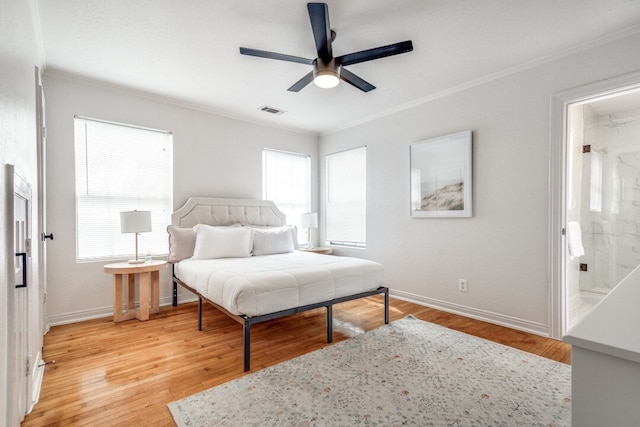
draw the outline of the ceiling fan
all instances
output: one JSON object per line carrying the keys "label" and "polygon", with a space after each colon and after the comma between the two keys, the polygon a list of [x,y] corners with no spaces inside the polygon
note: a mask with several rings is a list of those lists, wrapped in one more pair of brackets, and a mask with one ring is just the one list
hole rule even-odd
{"label": "ceiling fan", "polygon": [[314,69],[291,86],[287,91],[298,92],[312,81],[318,86],[325,88],[337,87],[340,79],[365,92],[375,89],[373,85],[344,68],[346,66],[413,51],[413,46],[410,40],[334,57],[332,51],[332,44],[337,34],[330,28],[328,6],[324,3],[307,3],[307,7],[318,56],[316,59],[312,59],[255,49],[240,47],[240,54],[311,65]]}

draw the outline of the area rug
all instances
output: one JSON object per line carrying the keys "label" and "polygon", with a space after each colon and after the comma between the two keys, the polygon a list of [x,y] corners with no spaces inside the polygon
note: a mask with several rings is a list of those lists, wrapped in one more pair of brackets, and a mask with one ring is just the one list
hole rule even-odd
{"label": "area rug", "polygon": [[570,426],[571,403],[570,366],[436,325],[409,316],[401,320],[313,352],[259,371],[169,404],[169,408],[178,426],[406,426]]}

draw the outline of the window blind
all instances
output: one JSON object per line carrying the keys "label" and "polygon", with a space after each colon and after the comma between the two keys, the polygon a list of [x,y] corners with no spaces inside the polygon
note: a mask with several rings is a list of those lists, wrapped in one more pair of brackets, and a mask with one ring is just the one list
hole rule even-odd
{"label": "window blind", "polygon": [[328,244],[362,247],[366,247],[366,146],[333,154],[326,155],[326,240]]}
{"label": "window blind", "polygon": [[[263,149],[263,199],[274,201],[278,207],[287,217],[287,223],[299,226],[300,214],[310,212],[310,155],[286,152],[269,149]],[[299,243],[306,242],[306,230],[298,229]]]}
{"label": "window blind", "polygon": [[145,210],[151,211],[152,223],[152,232],[139,234],[139,253],[166,254],[168,250],[166,227],[170,222],[172,207],[172,134],[167,132],[79,117],[74,117],[76,196],[76,259],[83,260],[107,258],[114,259],[135,256],[135,238],[133,234],[121,234],[120,229],[120,211]]}

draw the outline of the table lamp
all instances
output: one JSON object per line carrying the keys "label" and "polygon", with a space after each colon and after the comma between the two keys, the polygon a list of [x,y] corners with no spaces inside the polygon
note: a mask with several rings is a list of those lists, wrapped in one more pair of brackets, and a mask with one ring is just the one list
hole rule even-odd
{"label": "table lamp", "polygon": [[135,210],[131,211],[120,212],[121,233],[135,233],[135,259],[127,261],[131,264],[137,264],[146,262],[143,258],[139,258],[138,253],[138,235],[142,232],[152,232],[151,215],[151,211],[139,211]]}
{"label": "table lamp", "polygon": [[307,248],[310,249],[313,247],[311,243],[310,232],[311,228],[318,228],[318,218],[317,213],[303,213],[300,217],[300,228],[307,228]]}

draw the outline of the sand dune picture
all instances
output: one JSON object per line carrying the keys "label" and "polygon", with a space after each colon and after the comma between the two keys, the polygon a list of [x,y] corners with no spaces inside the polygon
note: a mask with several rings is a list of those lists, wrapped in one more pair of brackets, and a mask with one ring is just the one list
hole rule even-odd
{"label": "sand dune picture", "polygon": [[413,144],[411,148],[411,193],[412,217],[471,217],[471,157],[472,153],[471,142],[471,131],[460,133],[432,139]]}
{"label": "sand dune picture", "polygon": [[464,187],[464,183],[447,185],[439,189],[434,193],[428,196],[422,198],[420,208],[420,210],[426,211],[455,210],[464,210],[464,195],[463,191]]}

